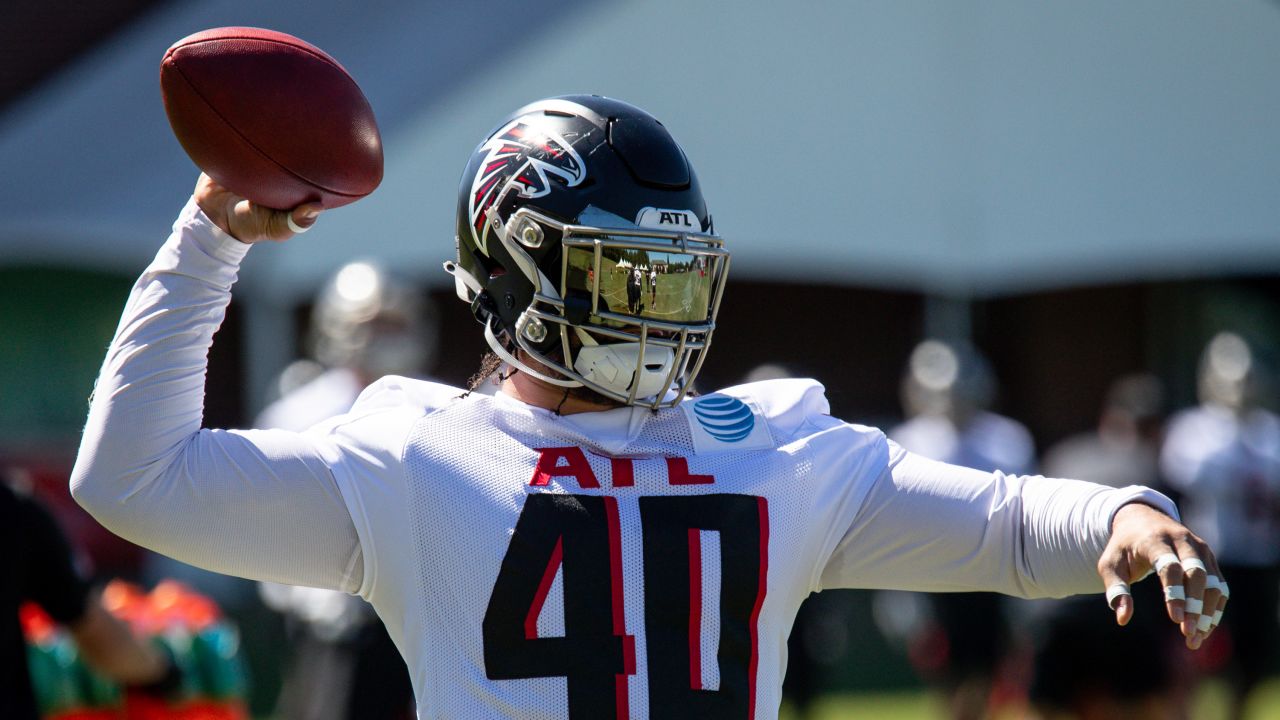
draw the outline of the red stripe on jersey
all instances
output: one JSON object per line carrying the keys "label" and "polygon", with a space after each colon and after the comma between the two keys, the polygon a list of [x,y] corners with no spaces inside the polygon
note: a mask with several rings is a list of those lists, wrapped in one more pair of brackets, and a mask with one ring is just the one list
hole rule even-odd
{"label": "red stripe on jersey", "polygon": [[624,673],[615,676],[615,693],[617,713],[617,718],[630,718],[627,676],[635,673],[635,661],[634,638],[626,634],[625,623],[625,611],[623,593],[623,574],[620,524],[617,499],[612,497],[604,497],[609,543],[611,581],[611,597],[613,628],[614,634],[623,639],[624,659]]}
{"label": "red stripe on jersey", "polygon": [[609,536],[609,549],[610,555],[612,610],[613,628],[615,635],[625,636],[625,621],[623,599],[623,580],[620,523],[618,510],[617,499],[612,497],[604,497]]}
{"label": "red stripe on jersey", "polygon": [[537,638],[537,620],[540,615],[548,593],[563,559],[563,537],[559,537],[557,541],[544,572],[542,579],[528,611],[524,624],[525,638],[531,640]]}
{"label": "red stripe on jersey", "polygon": [[690,687],[695,690],[702,690],[701,643],[702,591],[702,558],[700,538],[700,530],[696,528],[688,528],[689,564],[689,631],[688,635],[690,668]]}
{"label": "red stripe on jersey", "polygon": [[758,621],[767,590],[768,560],[768,547],[769,533],[767,500],[763,497],[757,497],[760,531],[760,568],[758,594],[752,611],[750,623],[751,635],[751,651],[749,671],[749,717],[755,717],[757,673],[759,654],[759,638]]}

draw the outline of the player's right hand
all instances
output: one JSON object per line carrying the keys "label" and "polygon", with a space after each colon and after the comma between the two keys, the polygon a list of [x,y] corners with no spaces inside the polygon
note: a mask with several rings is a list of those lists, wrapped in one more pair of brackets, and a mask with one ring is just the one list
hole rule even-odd
{"label": "player's right hand", "polygon": [[197,203],[206,216],[220,228],[239,241],[250,244],[266,241],[284,241],[309,228],[314,224],[323,208],[319,203],[306,203],[287,212],[259,206],[219,185],[206,174],[201,173],[194,193]]}

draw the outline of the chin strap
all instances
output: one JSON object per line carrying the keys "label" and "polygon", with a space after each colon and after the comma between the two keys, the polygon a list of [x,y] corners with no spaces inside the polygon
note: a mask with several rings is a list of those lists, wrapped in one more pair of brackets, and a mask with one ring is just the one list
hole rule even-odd
{"label": "chin strap", "polygon": [[466,271],[454,261],[447,261],[443,263],[444,270],[455,278],[455,292],[461,300],[470,303],[474,297],[483,292],[483,288],[475,277]]}
{"label": "chin strap", "polygon": [[503,345],[494,333],[492,326],[492,321],[485,323],[485,339],[493,351],[506,362],[519,370],[547,383],[566,388],[581,387],[582,383],[578,381],[550,376],[542,372],[535,370],[520,360]]}
{"label": "chin strap", "polygon": [[[552,376],[534,369],[517,358],[514,353],[508,350],[495,334],[492,319],[484,322],[484,335],[488,346],[506,363],[540,380],[560,387],[571,388],[583,386],[581,382]],[[453,261],[446,261],[443,268],[455,278],[458,296],[465,301],[470,302],[485,291],[477,279]]]}

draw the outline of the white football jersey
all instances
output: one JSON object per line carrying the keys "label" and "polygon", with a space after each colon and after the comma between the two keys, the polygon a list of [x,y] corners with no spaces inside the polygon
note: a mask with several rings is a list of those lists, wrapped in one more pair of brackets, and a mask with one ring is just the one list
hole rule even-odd
{"label": "white football jersey", "polygon": [[[789,627],[802,599],[821,586],[821,575],[862,497],[888,465],[890,448],[881,434],[828,418],[821,387],[811,381],[776,381],[699,398],[662,412],[632,408],[562,417],[499,395],[465,397],[455,388],[388,377],[369,390],[347,418],[336,420],[324,432],[348,434],[361,443],[389,436],[405,439],[399,469],[390,474],[380,461],[342,463],[336,473],[364,550],[365,582],[360,589],[385,616],[403,619],[392,631],[409,660],[428,717],[755,717],[757,704],[776,714]],[[407,426],[400,407],[422,413]]]}
{"label": "white football jersey", "polygon": [[423,718],[769,718],[778,715],[788,633],[801,600],[828,586],[937,591],[991,590],[1030,598],[1102,591],[1094,569],[1119,506],[1138,499],[1177,515],[1166,498],[1143,488],[1110,489],[1088,483],[974,471],[913,456],[873,429],[830,418],[822,387],[812,380],[780,380],[739,386],[658,411],[634,408],[562,416],[503,396],[487,397],[438,384],[388,377],[366,390],[349,413],[300,432],[200,430],[206,357],[247,247],[223,234],[189,203],[169,240],[135,286],[100,375],[72,481],[73,493],[104,525],[126,538],[196,565],[250,578],[352,591],[372,602],[407,661]]}

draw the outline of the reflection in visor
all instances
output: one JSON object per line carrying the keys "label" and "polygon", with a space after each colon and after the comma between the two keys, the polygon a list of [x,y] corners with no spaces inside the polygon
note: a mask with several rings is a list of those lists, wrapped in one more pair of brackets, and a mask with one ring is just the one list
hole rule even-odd
{"label": "reflection in visor", "polygon": [[596,275],[594,248],[567,247],[567,262],[565,282],[566,295],[582,293],[590,298],[594,283],[598,281],[600,294],[599,311],[672,323],[705,323],[709,317],[713,276],[712,259],[705,255],[635,248],[604,246],[601,251],[598,279]]}

